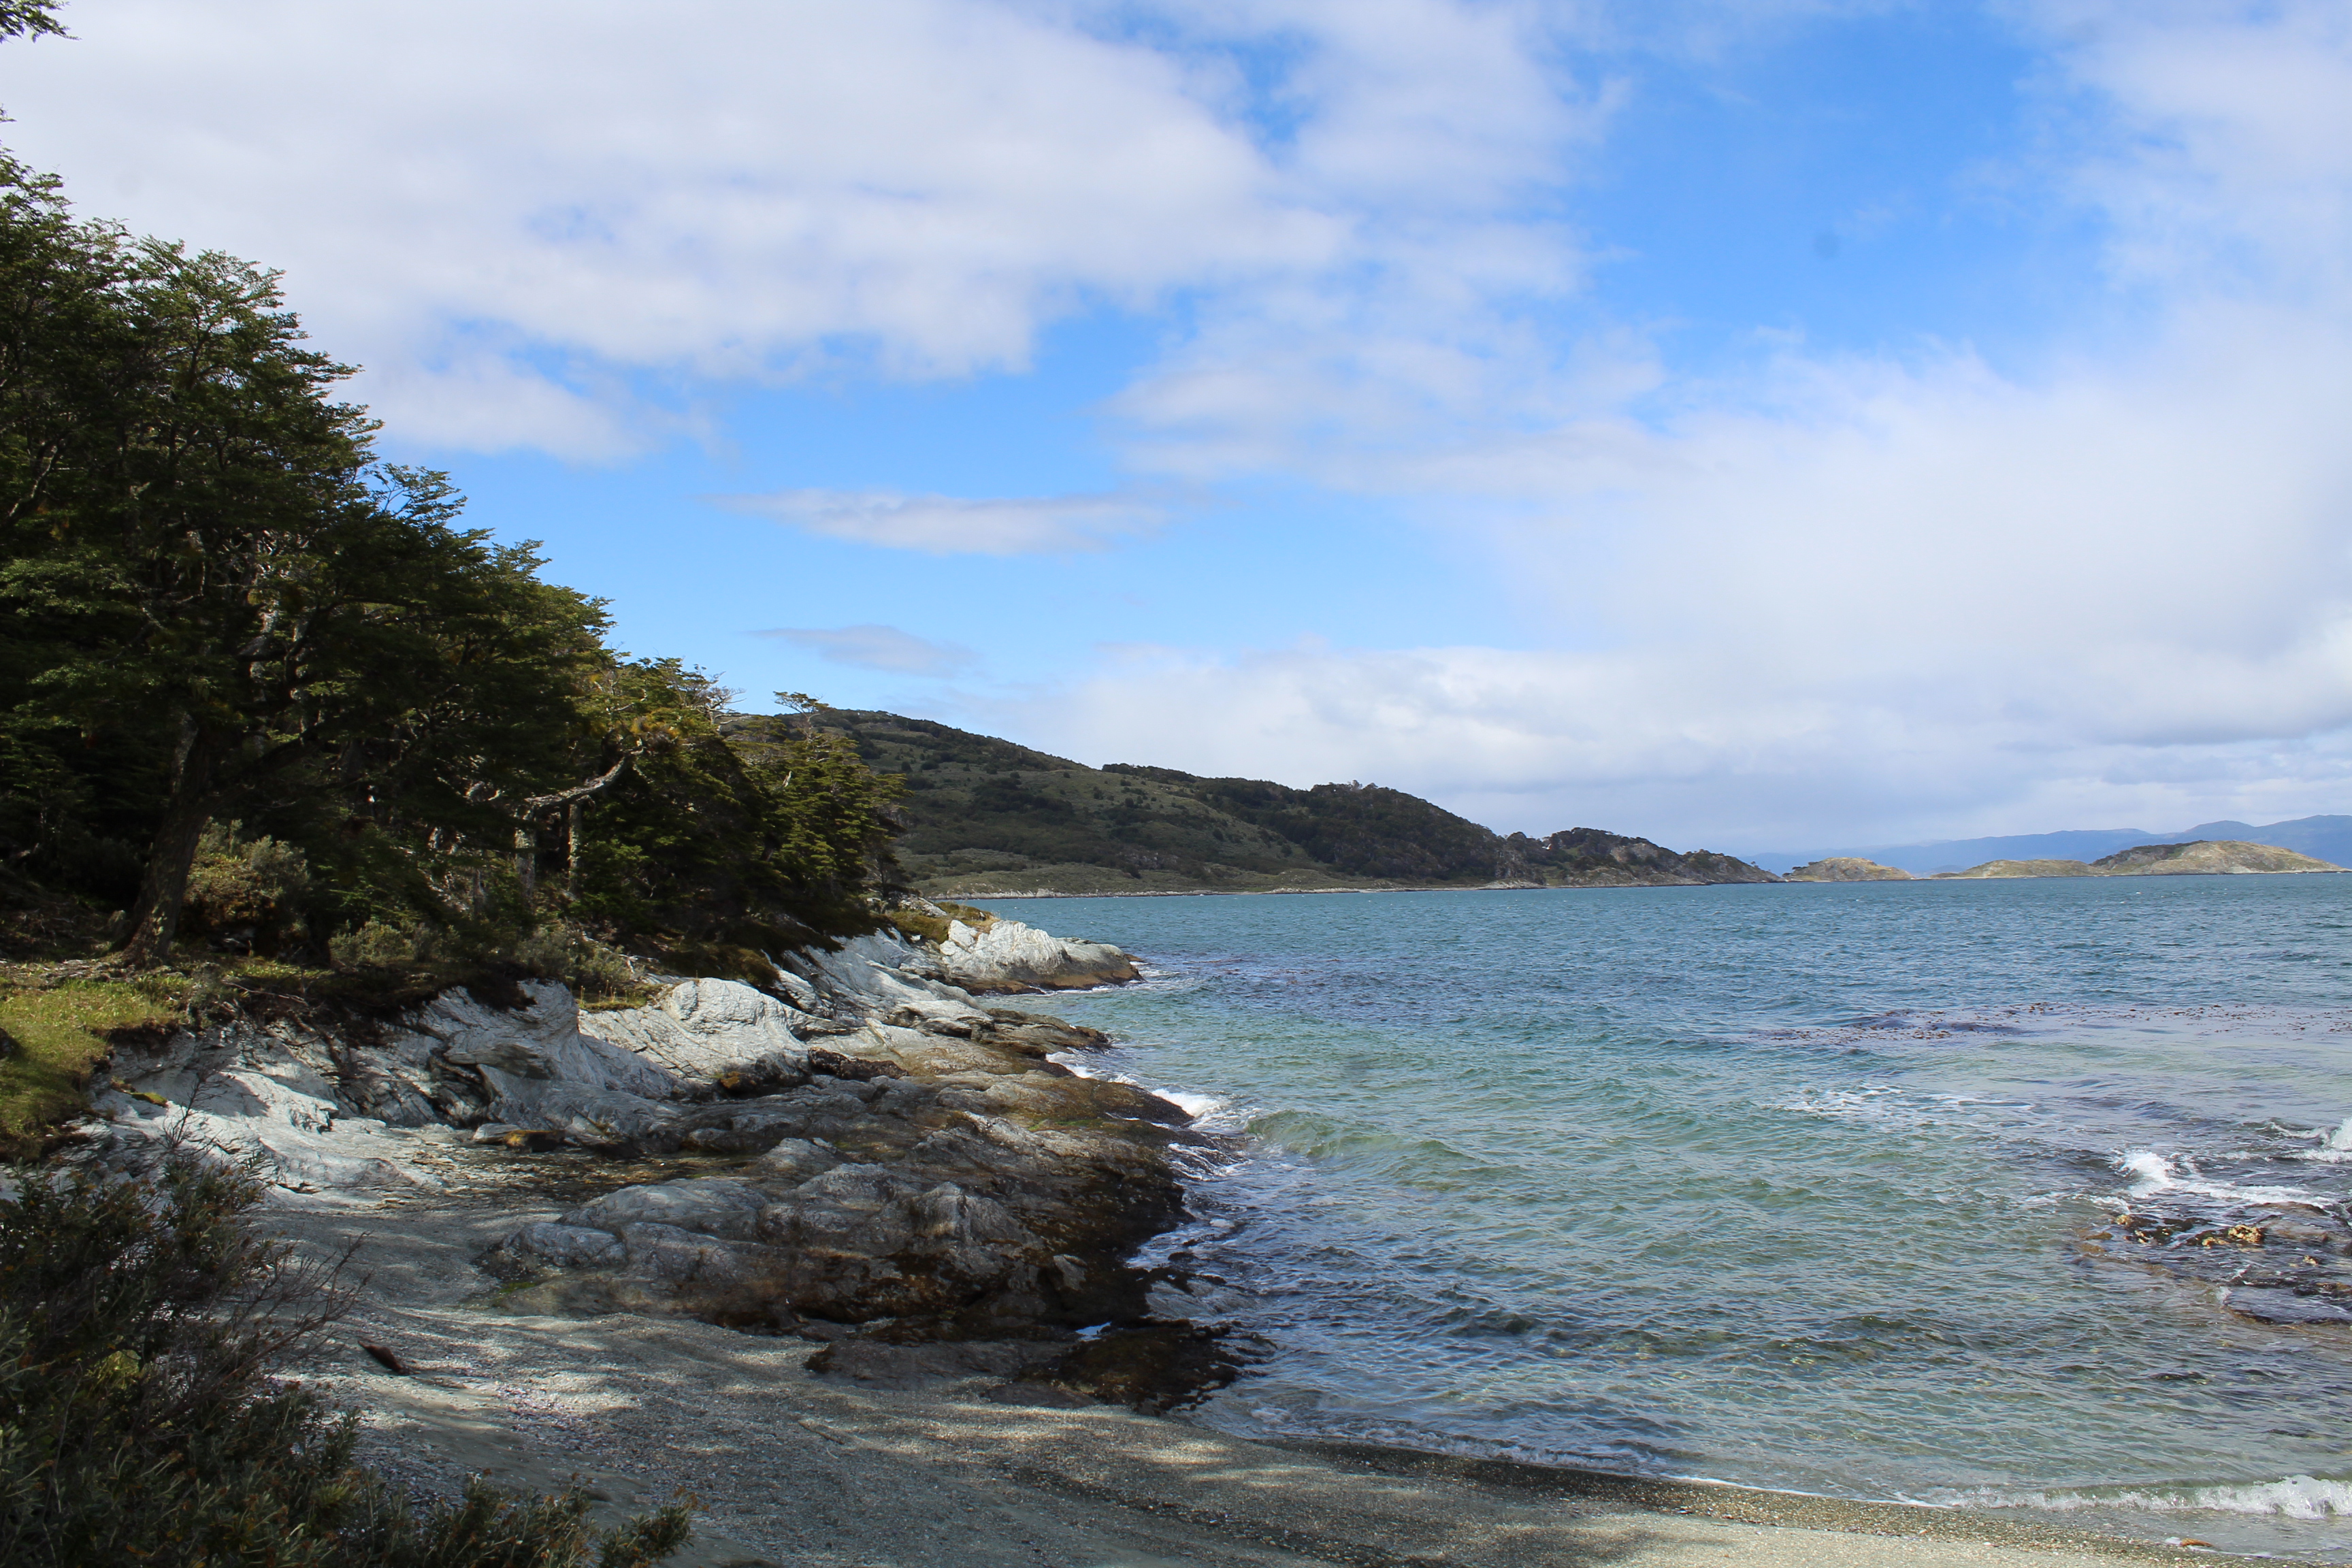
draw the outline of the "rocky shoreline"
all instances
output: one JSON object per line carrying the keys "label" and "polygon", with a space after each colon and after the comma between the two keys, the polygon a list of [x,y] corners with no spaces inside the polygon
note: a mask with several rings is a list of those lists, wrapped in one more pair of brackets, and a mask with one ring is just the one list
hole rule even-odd
{"label": "rocky shoreline", "polygon": [[1164,1410],[1233,1375],[1215,1331],[1151,1318],[1146,1297],[1171,1275],[1127,1261],[1145,1241],[1181,1222],[1185,1197],[1175,1155],[1215,1148],[1178,1105],[1084,1068],[1108,1037],[1048,1016],[983,1004],[976,994],[1118,983],[1137,973],[1126,953],[998,919],[982,929],[953,920],[942,942],[885,931],[824,953],[785,954],[769,988],[710,978],[669,980],[646,1005],[586,1011],[552,981],[446,992],[393,1019],[253,1016],[119,1044],[76,1157],[123,1171],[141,1168],[172,1138],[262,1161],[286,1206],[358,1208],[502,1182],[525,1214],[545,1203],[547,1161],[565,1161],[575,1199],[550,1218],[524,1218],[474,1259],[502,1310],[544,1315],[635,1312],[825,1342],[814,1370],[887,1375],[1000,1373],[1009,1398],[1049,1403],[1096,1396]]}
{"label": "rocky shoreline", "polygon": [[[1045,1015],[984,1003],[969,984],[1091,983],[1129,959],[998,918],[981,943],[875,934],[829,954],[787,956],[774,985],[672,979],[643,1005],[588,1010],[549,982],[446,992],[388,1018],[252,1013],[205,1028],[121,1040],[73,1158],[130,1172],[177,1138],[262,1162],[278,1184],[263,1224],[303,1251],[331,1260],[357,1240],[365,1281],[341,1327],[292,1370],[361,1415],[365,1462],[417,1496],[447,1497],[471,1474],[527,1489],[583,1486],[608,1521],[683,1492],[698,1499],[695,1543],[672,1568],[1179,1562],[1305,1568],[1318,1563],[1668,1565],[1735,1554],[1763,1568],[1915,1568],[1958,1560],[2019,1568],[2182,1559],[2187,1553],[1934,1510],[1847,1504],[1333,1444],[1266,1445],[1156,1419],[1231,1380],[1246,1353],[1214,1325],[1149,1313],[1149,1296],[1188,1280],[1129,1260],[1182,1215],[1186,1163],[1221,1152],[1168,1100],[1084,1070],[1106,1037]],[[981,948],[1055,972],[1013,982]]]}

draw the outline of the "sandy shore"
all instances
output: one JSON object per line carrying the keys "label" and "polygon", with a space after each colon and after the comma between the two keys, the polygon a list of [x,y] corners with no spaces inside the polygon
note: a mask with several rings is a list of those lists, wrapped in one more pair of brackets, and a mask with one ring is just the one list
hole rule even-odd
{"label": "sandy shore", "polygon": [[[696,1541],[679,1564],[901,1568],[934,1564],[1071,1568],[1155,1568],[1176,1564],[1590,1564],[1876,1568],[1948,1563],[2071,1568],[2121,1562],[2210,1560],[2212,1553],[2052,1531],[1958,1511],[1845,1503],[1726,1488],[1652,1482],[1339,1445],[1267,1446],[1112,1407],[1045,1408],[993,1402],[994,1377],[930,1380],[910,1387],[808,1372],[814,1342],[743,1334],[684,1319],[526,1317],[499,1310],[496,1284],[471,1259],[520,1224],[553,1215],[560,1202],[516,1189],[492,1164],[464,1162],[448,1194],[367,1207],[268,1210],[264,1225],[313,1247],[362,1237],[362,1298],[299,1373],[364,1415],[366,1458],[419,1493],[447,1493],[470,1471],[515,1487],[552,1488],[576,1478],[618,1511],[660,1503],[682,1488],[700,1500]],[[394,1376],[358,1348],[366,1342],[391,1349],[414,1370]]]}

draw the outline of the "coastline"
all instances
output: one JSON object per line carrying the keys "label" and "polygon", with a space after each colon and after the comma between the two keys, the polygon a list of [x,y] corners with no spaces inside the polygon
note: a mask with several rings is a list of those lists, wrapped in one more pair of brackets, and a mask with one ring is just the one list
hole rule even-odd
{"label": "coastline", "polygon": [[[1333,894],[1370,895],[1439,892],[1665,892],[1706,887],[1861,886],[1877,887],[2001,881],[2077,881],[2092,879],[2063,875],[2016,876],[1995,879],[1967,878],[1954,873],[1936,873],[1864,881],[1805,880],[1780,877],[1770,882],[1619,882],[1583,884],[1495,883],[1380,887],[1340,887],[1249,889],[1184,889],[1066,892],[1048,889],[1006,892],[967,889],[929,892],[923,897],[961,901],[1039,900],[1071,899],[1138,899],[1274,897]],[[2352,875],[2352,867],[2257,872],[2203,871],[2165,874],[2168,879],[2195,877]],[[2102,876],[2101,881],[2124,879]]]}
{"label": "coastline", "polygon": [[[280,1026],[246,1038],[239,1060],[193,1074],[176,1058],[123,1070],[227,1126],[222,1086],[235,1085],[252,1142],[287,1163],[289,1192],[261,1220],[274,1233],[321,1257],[357,1238],[367,1280],[350,1317],[298,1372],[362,1415],[366,1459],[419,1495],[447,1496],[473,1472],[509,1487],[552,1489],[578,1477],[614,1520],[688,1490],[704,1503],[685,1568],[901,1564],[1423,1563],[1690,1563],[1734,1559],[1771,1568],[1916,1568],[1946,1563],[2076,1568],[2122,1560],[2174,1562],[2210,1553],[1962,1510],[1823,1498],[1332,1441],[1262,1442],[1081,1396],[984,1339],[847,1335],[826,1322],[749,1322],[698,1310],[680,1287],[725,1281],[734,1237],[662,1224],[614,1225],[608,1234],[651,1261],[626,1293],[608,1289],[614,1269],[502,1271],[520,1235],[586,1229],[585,1216],[620,1193],[709,1189],[740,1164],[612,1158],[612,1150],[532,1153],[530,1140],[482,1142],[445,1124],[390,1127],[342,1107],[338,1127],[299,1062],[297,1032]],[[639,1039],[636,1057],[722,1078],[799,1049],[815,1091],[877,1102],[888,1084],[923,1077],[1015,1093],[989,1114],[1013,1117],[1037,1063],[989,1037],[1039,1027],[919,971],[924,950],[884,941],[811,970],[796,1036],[740,1008],[696,1037],[662,1034],[659,1008],[588,1016],[605,1040]],[[541,1069],[592,1036],[588,1019],[522,1038],[539,1003],[465,1031],[444,1021],[440,1057],[510,1092],[499,1114],[562,1103]],[[698,1132],[718,1125],[707,1097],[669,1113]],[[150,1120],[142,1101],[100,1096],[118,1119]],[[1150,1098],[1136,1100],[1087,1113],[1129,1119]],[[1048,1143],[1054,1160],[1082,1161],[1084,1143]],[[373,1070],[387,1070],[399,1047],[377,1042]],[[678,985],[715,1003],[724,982]],[[1081,1253],[1089,1272],[1124,1258]]]}
{"label": "coastline", "polygon": [[[468,1258],[518,1216],[511,1208],[454,1197],[398,1205],[394,1226],[351,1210],[284,1211],[273,1226],[305,1248],[328,1249],[364,1231],[370,1286],[350,1319],[301,1374],[362,1415],[364,1458],[418,1495],[446,1495],[472,1472],[509,1487],[586,1486],[609,1520],[690,1491],[698,1500],[695,1543],[673,1561],[679,1568],[968,1564],[974,1568],[1218,1565],[1618,1564],[1651,1568],[1732,1561],[1765,1568],[2087,1568],[2126,1562],[2211,1561],[2213,1552],[1916,1505],[1861,1502],[1334,1442],[1261,1443],[1112,1405],[1055,1406],[1000,1403],[988,1375],[916,1378],[812,1373],[818,1345],[676,1318],[518,1314],[486,1298]],[[362,1342],[389,1347],[410,1371],[394,1376],[358,1348]]]}

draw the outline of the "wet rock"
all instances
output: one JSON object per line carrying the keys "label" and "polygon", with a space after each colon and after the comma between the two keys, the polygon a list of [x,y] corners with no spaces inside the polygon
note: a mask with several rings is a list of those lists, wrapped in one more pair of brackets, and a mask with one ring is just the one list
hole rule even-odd
{"label": "wet rock", "polygon": [[990,1024],[979,1037],[1038,1058],[1054,1051],[1088,1051],[1107,1048],[1112,1042],[1104,1032],[1045,1015],[1028,1014],[1004,1009],[990,1009]]}
{"label": "wet rock", "polygon": [[1192,1134],[1105,1114],[1103,1106],[1129,1107],[1131,1087],[1037,1074],[1017,1082],[997,1076],[931,1083],[907,1077],[856,1082],[823,1079],[782,1095],[685,1112],[684,1143],[699,1149],[761,1142],[767,1152],[726,1176],[628,1188],[562,1215],[562,1226],[603,1229],[625,1244],[625,1259],[598,1266],[615,1277],[602,1282],[694,1315],[736,1322],[814,1318],[852,1324],[893,1320],[892,1332],[924,1340],[1030,1334],[1141,1314],[1150,1279],[1122,1259],[1181,1215],[1182,1197],[1167,1151]]}
{"label": "wet rock", "polygon": [[2231,1289],[2225,1293],[2222,1305],[2234,1315],[2268,1325],[2322,1326],[2352,1325],[2352,1307],[2315,1294],[2303,1294],[2285,1289]]}
{"label": "wet rock", "polygon": [[1085,1399],[1127,1405],[1148,1414],[1162,1414],[1193,1405],[1234,1381],[1244,1366],[1243,1344],[1228,1328],[1182,1321],[1148,1321],[1108,1328],[1024,1373],[1014,1385],[1037,1385]]}
{"label": "wet rock", "polygon": [[713,1085],[721,1095],[733,1099],[753,1098],[777,1093],[807,1082],[811,1075],[803,1064],[775,1058],[768,1058],[723,1070],[714,1077]]}
{"label": "wet rock", "polygon": [[944,1380],[981,1376],[1013,1378],[1063,1353],[1061,1344],[1031,1341],[985,1341],[900,1344],[861,1336],[835,1340],[812,1356],[806,1364],[811,1373],[840,1377],[868,1386],[908,1389]]}

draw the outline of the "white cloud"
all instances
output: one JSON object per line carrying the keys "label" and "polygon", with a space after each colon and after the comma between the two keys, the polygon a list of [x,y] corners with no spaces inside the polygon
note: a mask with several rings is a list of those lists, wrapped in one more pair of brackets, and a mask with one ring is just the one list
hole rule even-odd
{"label": "white cloud", "polygon": [[868,624],[835,628],[781,628],[753,634],[805,647],[831,663],[888,673],[940,678],[959,674],[978,663],[978,654],[957,645],[930,641],[890,626]]}
{"label": "white cloud", "polygon": [[[279,263],[322,342],[373,366],[363,392],[408,435],[458,446],[612,455],[692,426],[639,398],[861,358],[898,374],[1022,366],[1042,324],[1104,300],[1171,310],[1165,354],[1111,401],[1139,468],[1188,479],[1299,478],[1399,501],[1461,553],[1492,551],[1498,612],[1533,649],[1208,651],[1118,666],[1005,718],[1066,751],[1293,778],[1370,777],[1526,813],[1507,824],[1845,838],[2341,808],[2352,708],[2352,16],[2331,0],[1994,0],[2042,53],[2043,163],[2006,175],[2021,201],[2068,202],[2105,228],[2111,289],[2037,365],[2000,373],[1958,343],[1895,363],[1785,351],[1757,372],[1700,385],[1583,304],[1588,247],[1559,198],[1623,92],[1571,66],[1606,9],[1444,0],[1196,0],[1126,34],[1110,5],[950,0],[684,0],[653,24],[617,4],[84,0],[72,17],[84,40],[0,51],[13,142],[66,173],[89,208]],[[733,502],[820,534],[918,552],[1007,554],[1097,547],[1159,522],[1150,493],[992,500],[809,489]],[[1677,7],[1705,50],[1740,47],[1741,17],[1842,9],[1815,0]],[[1244,86],[1235,47],[1284,62],[1274,86]]]}
{"label": "white cloud", "polygon": [[[2341,7],[2080,5],[2046,7],[2060,99],[2088,149],[2045,173],[2108,226],[2115,293],[2030,372],[1999,374],[1959,345],[1909,364],[1786,351],[1758,375],[1704,386],[1664,381],[1633,352],[1564,375],[1492,353],[1458,377],[1435,365],[1392,378],[1212,338],[1121,401],[1150,460],[1192,475],[1277,468],[1412,501],[1440,532],[1484,536],[1501,556],[1497,597],[1578,653],[1470,648],[1195,654],[1114,670],[1024,719],[1042,744],[1300,781],[1363,776],[1429,792],[1505,826],[1612,826],[1751,846],[2133,822],[2158,827],[2228,815],[2256,820],[2352,806],[2352,24]],[[1629,417],[1627,394],[1652,390],[1675,413],[1662,421]]]}
{"label": "white cloud", "polygon": [[[1524,47],[1532,27],[1520,9],[1419,0],[1173,9],[1156,44],[1118,37],[1111,11],[957,0],[677,0],[658,16],[614,3],[250,0],[94,0],[74,11],[79,41],[13,47],[0,58],[15,145],[63,174],[90,210],[285,267],[294,301],[324,342],[372,368],[360,391],[408,438],[463,448],[538,447],[574,457],[615,456],[670,433],[635,396],[647,387],[788,374],[846,356],[914,376],[1024,366],[1041,324],[1100,300],[1143,306],[1181,287],[1210,294],[1359,271],[1408,273],[1456,292],[1562,273],[1556,238],[1459,224],[1511,199],[1575,123]],[[1226,47],[1276,38],[1306,45],[1284,100],[1297,134],[1265,145]]]}
{"label": "white cloud", "polygon": [[1090,551],[1156,530],[1166,518],[1160,503],[1122,493],[1013,498],[962,498],[871,490],[846,491],[803,488],[764,495],[709,498],[730,510],[768,517],[823,537],[933,554],[1022,555]]}

